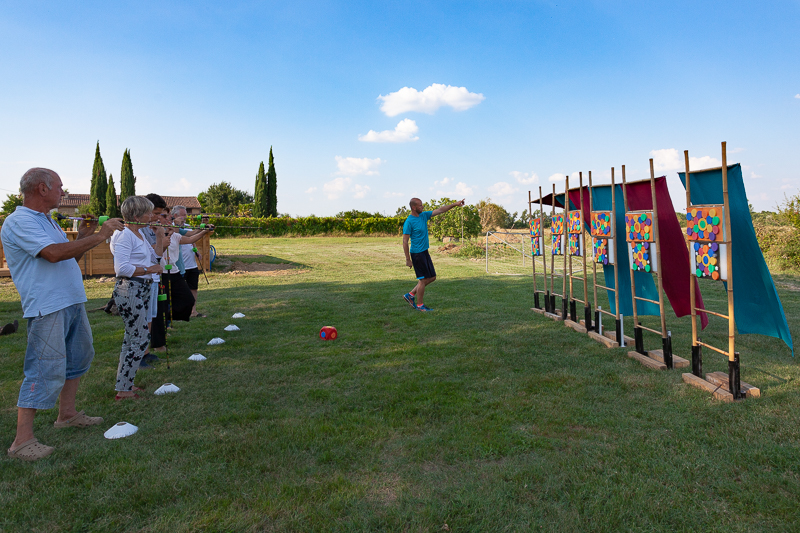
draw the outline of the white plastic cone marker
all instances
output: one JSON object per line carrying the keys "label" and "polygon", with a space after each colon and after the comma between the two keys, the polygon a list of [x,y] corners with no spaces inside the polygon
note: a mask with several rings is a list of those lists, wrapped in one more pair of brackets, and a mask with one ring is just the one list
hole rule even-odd
{"label": "white plastic cone marker", "polygon": [[166,383],[153,392],[156,395],[163,395],[169,393],[175,393],[181,390],[175,385],[171,383]]}
{"label": "white plastic cone marker", "polygon": [[203,361],[207,359],[206,357],[199,353],[195,353],[188,358],[188,360],[195,361]]}
{"label": "white plastic cone marker", "polygon": [[232,314],[232,318],[244,318],[246,315],[238,312],[233,315]]}
{"label": "white plastic cone marker", "polygon": [[209,345],[216,345],[221,344],[225,342],[224,339],[217,337],[206,343]]}
{"label": "white plastic cone marker", "polygon": [[103,434],[106,439],[115,439],[127,437],[134,434],[138,431],[138,427],[123,421],[116,424],[109,429]]}
{"label": "white plastic cone marker", "polygon": [[238,331],[241,329],[235,325],[232,324],[227,326],[223,329],[226,331]]}

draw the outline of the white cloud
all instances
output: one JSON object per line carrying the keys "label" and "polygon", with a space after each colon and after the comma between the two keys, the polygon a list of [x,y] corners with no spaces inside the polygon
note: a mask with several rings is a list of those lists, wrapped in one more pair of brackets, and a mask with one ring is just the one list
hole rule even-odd
{"label": "white cloud", "polygon": [[734,154],[743,152],[746,149],[739,147],[735,148],[734,148],[728,151],[728,154]]}
{"label": "white cloud", "polygon": [[799,93],[795,95],[794,98],[796,99],[800,99],[800,93]]}
{"label": "white cloud", "polygon": [[779,188],[782,190],[794,189],[795,188],[793,185],[785,184],[787,185],[783,185]]}
{"label": "white cloud", "polygon": [[382,196],[385,198],[402,197],[406,195],[404,193],[396,192],[387,192]]}
{"label": "white cloud", "polygon": [[348,177],[339,177],[323,185],[323,190],[330,201],[338,198],[350,187],[352,180]]}
{"label": "white cloud", "polygon": [[439,181],[435,181],[434,184],[437,187],[442,187],[447,185],[453,182],[453,178],[446,177]]}
{"label": "white cloud", "polygon": [[498,182],[488,188],[489,193],[493,196],[500,197],[505,197],[510,196],[519,190],[510,184],[506,182]]}
{"label": "white cloud", "polygon": [[310,194],[316,191],[317,191],[317,187],[311,187],[304,191],[308,194]]}
{"label": "white cloud", "polygon": [[334,156],[339,170],[336,174],[349,176],[358,175],[378,175],[377,167],[385,161],[378,158],[374,159]]}
{"label": "white cloud", "polygon": [[457,196],[465,197],[473,194],[473,188],[462,182],[456,184],[456,189]]}
{"label": "white cloud", "polygon": [[764,177],[761,175],[756,174],[755,172],[751,172],[750,178],[753,179],[760,179]]}
{"label": "white cloud", "polygon": [[432,114],[442,106],[449,106],[457,111],[464,111],[478,104],[486,98],[482,94],[469,92],[466,88],[440,84],[433,84],[421,91],[406,86],[397,91],[385,96],[381,95],[377,98],[383,101],[380,109],[388,116],[392,117],[407,112],[420,112]]}
{"label": "white cloud", "polygon": [[354,188],[354,198],[359,199],[364,198],[369,191],[371,190],[369,186],[357,184]]}
{"label": "white cloud", "polygon": [[555,173],[548,177],[548,181],[553,182],[564,181],[566,176],[562,173]]}
{"label": "white cloud", "polygon": [[528,185],[538,183],[539,179],[538,175],[533,172],[528,173],[517,171],[511,171],[509,174],[519,183],[524,185]]}
{"label": "white cloud", "polygon": [[416,136],[419,129],[414,120],[408,119],[404,119],[396,126],[395,130],[387,130],[380,132],[370,130],[367,134],[358,136],[359,141],[365,142],[388,143],[400,143],[416,141],[420,138]]}
{"label": "white cloud", "polygon": [[[650,155],[654,160],[654,170],[657,172],[680,171],[685,170],[685,164],[683,155],[676,149],[667,149],[651,150]],[[710,156],[689,157],[690,170],[693,171],[721,166],[721,161]]]}

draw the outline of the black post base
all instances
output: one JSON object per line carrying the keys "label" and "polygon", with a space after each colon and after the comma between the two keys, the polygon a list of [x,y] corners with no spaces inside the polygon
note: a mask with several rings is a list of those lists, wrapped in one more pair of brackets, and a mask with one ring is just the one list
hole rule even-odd
{"label": "black post base", "polygon": [[540,303],[539,294],[537,291],[534,295],[534,306],[536,309],[540,309]]}
{"label": "black post base", "polygon": [[597,333],[602,334],[601,328],[600,325],[601,324],[600,317],[600,311],[596,309],[595,313],[594,322],[594,329]]}
{"label": "black post base", "polygon": [[555,314],[556,314],[556,297],[555,295],[551,295],[550,299],[550,313]]}
{"label": "black post base", "polygon": [[673,358],[671,342],[671,338],[672,337],[668,336],[662,339],[662,344],[663,358],[664,362],[668,369],[673,369]]}
{"label": "black post base", "polygon": [[592,331],[594,328],[592,324],[591,310],[590,307],[586,306],[584,308],[584,316],[585,326],[587,330],[588,331]]}
{"label": "black post base", "polygon": [[566,298],[562,298],[562,320],[566,320],[568,316],[568,301]]}
{"label": "black post base", "polygon": [[619,345],[620,346],[624,346],[624,339],[622,333],[622,328],[621,319],[617,318],[616,321],[615,327],[616,339]]}
{"label": "black post base", "polygon": [[702,377],[702,346],[698,345],[694,346],[693,344],[692,349],[692,374],[698,377]]}
{"label": "black post base", "polygon": [[729,384],[730,392],[732,393],[735,401],[744,397],[741,391],[740,368],[739,353],[734,351],[734,360],[729,362]]}
{"label": "black post base", "polygon": [[570,300],[570,320],[577,323],[576,304],[575,300]]}
{"label": "black post base", "polygon": [[634,329],[635,351],[641,354],[646,355],[648,354],[644,351],[643,344],[643,330],[637,325]]}

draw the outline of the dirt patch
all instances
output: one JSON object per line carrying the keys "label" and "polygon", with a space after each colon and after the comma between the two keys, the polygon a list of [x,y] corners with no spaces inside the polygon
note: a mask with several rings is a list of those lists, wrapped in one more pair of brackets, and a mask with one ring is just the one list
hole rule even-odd
{"label": "dirt patch", "polygon": [[461,244],[449,243],[438,248],[436,252],[443,253],[449,255],[455,254],[459,252],[461,248]]}
{"label": "dirt patch", "polygon": [[246,263],[239,261],[234,261],[231,265],[230,270],[227,274],[235,275],[250,274],[272,276],[306,272],[307,270],[301,270],[300,265],[288,264],[254,263]]}

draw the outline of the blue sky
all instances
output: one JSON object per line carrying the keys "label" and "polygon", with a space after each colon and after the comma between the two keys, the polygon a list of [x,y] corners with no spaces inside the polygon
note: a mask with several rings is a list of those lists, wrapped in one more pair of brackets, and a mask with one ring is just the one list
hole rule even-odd
{"label": "blue sky", "polygon": [[278,208],[281,213],[328,215],[351,208],[392,214],[411,197],[465,197],[469,204],[490,196],[511,211],[527,209],[527,190],[563,188],[563,175],[591,171],[597,182],[608,182],[611,168],[625,164],[629,179],[649,177],[648,159],[654,156],[658,175],[667,174],[676,208],[686,199],[676,175],[688,148],[694,168],[719,165],[721,140],[728,142],[729,162],[742,162],[749,199],[758,210],[770,209],[800,187],[796,158],[800,136],[800,1],[746,2],[611,2],[217,2],[0,2],[0,193],[17,190],[20,175],[32,165],[54,168],[72,193],[88,192],[96,140],[117,187],[123,150],[130,148],[139,194],[194,195],[222,179],[252,193],[258,166],[273,146],[278,177]]}

